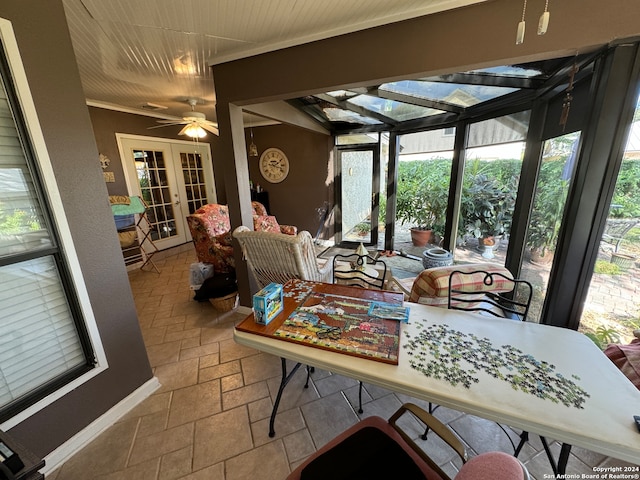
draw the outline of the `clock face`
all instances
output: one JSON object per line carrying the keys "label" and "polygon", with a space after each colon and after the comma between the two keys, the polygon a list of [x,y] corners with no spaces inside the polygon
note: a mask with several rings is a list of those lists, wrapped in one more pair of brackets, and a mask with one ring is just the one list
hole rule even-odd
{"label": "clock face", "polygon": [[280,149],[274,148],[269,148],[263,152],[260,158],[260,171],[263,177],[268,181],[272,183],[278,183],[283,181],[287,176],[289,172],[289,161],[285,154]]}

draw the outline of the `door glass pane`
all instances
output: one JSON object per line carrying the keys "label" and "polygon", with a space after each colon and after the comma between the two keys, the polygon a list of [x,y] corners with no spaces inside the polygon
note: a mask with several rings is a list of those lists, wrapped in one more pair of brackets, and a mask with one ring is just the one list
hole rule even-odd
{"label": "door glass pane", "polygon": [[530,311],[527,320],[539,322],[561,224],[575,160],[580,134],[576,132],[548,140],[544,143],[542,159],[535,192],[534,201],[527,234],[525,255],[520,277],[531,282],[534,288]]}
{"label": "door glass pane", "polygon": [[186,193],[189,214],[193,213],[202,206],[208,203],[206,196],[206,184],[203,164],[201,155],[197,153],[180,152],[181,165]]}
{"label": "door glass pane", "polygon": [[457,243],[454,254],[456,261],[471,263],[492,262],[504,265],[522,165],[528,127],[529,111],[510,115],[472,124],[469,130],[468,147],[465,152],[465,162],[460,211],[458,222]]}
{"label": "door glass pane", "polygon": [[597,258],[582,316],[579,330],[589,335],[604,348],[606,344],[615,342],[628,343],[633,339],[633,330],[640,328],[640,252],[640,109],[637,108],[618,177]]}
{"label": "door glass pane", "polygon": [[344,151],[340,154],[341,164],[342,226],[343,240],[367,243],[371,243],[371,229],[373,162],[374,158],[373,151]]}
{"label": "door glass pane", "polygon": [[175,216],[167,178],[167,167],[162,151],[144,150],[133,150],[138,180],[143,198],[149,207],[147,217],[151,225],[151,240],[157,240],[178,235],[175,222]]}

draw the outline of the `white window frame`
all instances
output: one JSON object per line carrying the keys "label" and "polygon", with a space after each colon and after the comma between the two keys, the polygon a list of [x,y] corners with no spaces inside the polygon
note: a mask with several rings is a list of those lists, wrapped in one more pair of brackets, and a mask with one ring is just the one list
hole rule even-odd
{"label": "white window frame", "polygon": [[10,21],[0,18],[0,39],[4,47],[14,84],[16,95],[24,116],[24,121],[33,149],[34,159],[39,166],[42,175],[41,181],[50,206],[50,213],[56,225],[61,247],[65,253],[65,260],[68,265],[73,287],[76,293],[80,309],[86,325],[87,333],[93,349],[96,361],[95,367],[22,411],[0,425],[0,430],[8,430],[92,379],[108,368],[108,363],[83,276],[65,213],[59,190],[55,180],[55,176],[29,87],[26,73],[23,66],[15,34]]}

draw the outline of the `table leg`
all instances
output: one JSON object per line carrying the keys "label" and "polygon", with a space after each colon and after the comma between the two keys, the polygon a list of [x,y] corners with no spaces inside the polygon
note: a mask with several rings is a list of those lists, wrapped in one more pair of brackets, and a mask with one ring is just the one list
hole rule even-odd
{"label": "table leg", "polygon": [[285,387],[301,365],[301,363],[297,363],[287,375],[286,359],[281,357],[282,375],[280,386],[273,406],[273,407],[269,425],[269,437],[273,438],[275,435],[274,425],[277,412],[281,397]]}
{"label": "table leg", "polygon": [[563,442],[561,449],[558,459],[557,467],[559,476],[564,476],[566,472],[566,467],[568,462],[569,456],[571,449],[572,445]]}
{"label": "table leg", "polygon": [[[560,453],[556,462],[545,437],[540,436],[540,438],[554,474],[556,478],[565,474],[570,452],[572,445],[565,443],[562,444]],[[520,436],[520,442],[515,450],[514,455],[517,458],[522,448],[529,438],[529,433],[524,430]]]}

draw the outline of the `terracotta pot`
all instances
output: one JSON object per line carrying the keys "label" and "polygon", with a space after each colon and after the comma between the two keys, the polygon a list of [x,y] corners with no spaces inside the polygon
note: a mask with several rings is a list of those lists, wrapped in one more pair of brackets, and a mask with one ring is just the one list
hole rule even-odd
{"label": "terracotta pot", "polygon": [[423,247],[430,243],[432,239],[432,230],[428,229],[428,230],[416,228],[410,228],[412,242],[413,246]]}
{"label": "terracotta pot", "polygon": [[530,255],[530,260],[533,264],[540,265],[547,265],[552,263],[554,256],[553,252],[547,251],[545,252],[544,257],[541,253],[539,249],[532,249],[529,251]]}

